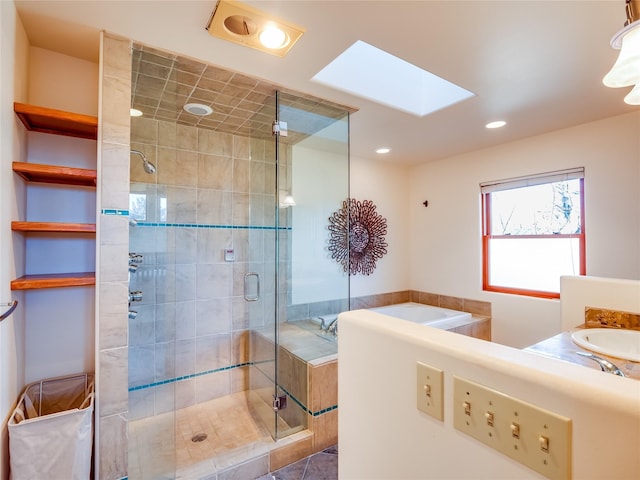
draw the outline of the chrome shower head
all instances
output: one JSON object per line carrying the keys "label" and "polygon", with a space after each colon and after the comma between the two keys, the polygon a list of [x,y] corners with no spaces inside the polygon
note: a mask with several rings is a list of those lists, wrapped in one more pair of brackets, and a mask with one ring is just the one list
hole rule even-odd
{"label": "chrome shower head", "polygon": [[146,173],[151,174],[155,173],[156,172],[156,168],[154,164],[148,161],[145,156],[144,153],[138,150],[133,150],[132,148],[131,153],[131,154],[135,154],[139,155],[142,159],[143,163],[143,168]]}

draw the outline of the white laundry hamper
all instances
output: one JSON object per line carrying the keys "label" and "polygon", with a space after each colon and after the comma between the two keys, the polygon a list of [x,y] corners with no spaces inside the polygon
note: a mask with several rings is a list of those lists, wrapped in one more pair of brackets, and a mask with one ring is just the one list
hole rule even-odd
{"label": "white laundry hamper", "polygon": [[10,480],[89,480],[91,473],[91,464],[93,441],[94,380],[93,374],[82,373],[75,375],[47,379],[27,385],[8,422],[9,436]]}

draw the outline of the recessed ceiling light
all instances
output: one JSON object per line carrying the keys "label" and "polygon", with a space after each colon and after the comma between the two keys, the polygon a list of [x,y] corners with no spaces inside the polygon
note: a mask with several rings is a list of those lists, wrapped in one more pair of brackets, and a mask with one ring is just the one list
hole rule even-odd
{"label": "recessed ceiling light", "polygon": [[204,116],[209,115],[213,113],[213,109],[207,105],[196,103],[188,103],[183,106],[183,109],[187,112],[194,115],[200,116]]}
{"label": "recessed ceiling light", "polygon": [[380,154],[384,154],[389,153],[391,149],[386,147],[384,148],[380,148],[376,149],[376,153]]}
{"label": "recessed ceiling light", "polygon": [[311,80],[421,117],[474,96],[475,94],[421,68],[362,41],[357,41],[316,74]]}
{"label": "recessed ceiling light", "polygon": [[493,129],[500,128],[506,125],[506,122],[504,121],[495,121],[487,124],[484,126],[488,129]]}
{"label": "recessed ceiling light", "polygon": [[139,117],[143,115],[143,112],[137,109],[133,108],[131,108],[130,111],[130,116],[133,117]]}

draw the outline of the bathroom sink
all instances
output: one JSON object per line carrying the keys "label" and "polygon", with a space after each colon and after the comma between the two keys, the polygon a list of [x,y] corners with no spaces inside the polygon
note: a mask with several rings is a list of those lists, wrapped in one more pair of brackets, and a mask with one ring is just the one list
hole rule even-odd
{"label": "bathroom sink", "polygon": [[576,331],[572,333],[572,340],[581,347],[601,354],[623,359],[640,362],[640,331],[636,330],[601,328],[587,328]]}

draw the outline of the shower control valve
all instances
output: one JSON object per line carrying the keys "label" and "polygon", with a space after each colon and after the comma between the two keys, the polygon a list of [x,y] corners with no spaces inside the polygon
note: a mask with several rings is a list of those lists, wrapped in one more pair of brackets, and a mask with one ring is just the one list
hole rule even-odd
{"label": "shower control valve", "polygon": [[143,261],[143,255],[134,253],[129,253],[129,265],[138,264],[142,263]]}
{"label": "shower control valve", "polygon": [[142,291],[134,291],[129,293],[129,303],[134,302],[138,302],[142,301],[143,297],[143,295]]}

